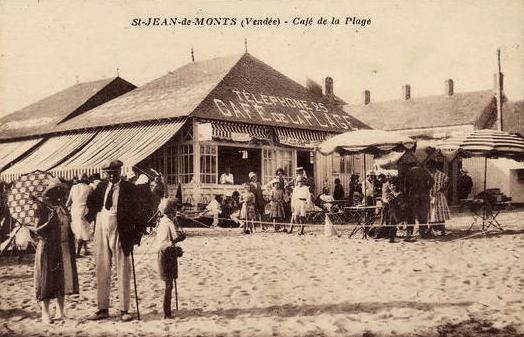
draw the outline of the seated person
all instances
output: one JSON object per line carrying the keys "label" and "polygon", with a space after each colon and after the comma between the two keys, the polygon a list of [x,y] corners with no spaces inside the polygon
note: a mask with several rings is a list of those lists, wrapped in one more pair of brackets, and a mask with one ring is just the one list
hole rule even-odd
{"label": "seated person", "polygon": [[220,184],[229,184],[233,185],[234,183],[234,177],[232,173],[231,174],[231,170],[228,166],[225,171],[220,177]]}
{"label": "seated person", "polygon": [[207,205],[205,211],[199,215],[202,217],[212,217],[213,219],[212,226],[217,227],[219,222],[218,216],[222,213],[222,211],[221,207],[223,198],[222,199],[222,195],[216,195],[214,199]]}
{"label": "seated person", "polygon": [[323,188],[323,193],[319,195],[318,200],[318,202],[319,206],[328,212],[331,212],[333,207],[333,203],[335,200],[333,196],[329,194],[329,190],[328,186]]}
{"label": "seated person", "polygon": [[352,205],[355,206],[363,206],[363,194],[359,192],[354,192],[353,195]]}

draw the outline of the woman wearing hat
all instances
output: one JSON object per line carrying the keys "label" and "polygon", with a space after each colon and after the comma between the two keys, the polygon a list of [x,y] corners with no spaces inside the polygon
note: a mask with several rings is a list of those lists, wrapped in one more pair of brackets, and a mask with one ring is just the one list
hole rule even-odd
{"label": "woman wearing hat", "polygon": [[430,225],[429,232],[433,230],[441,230],[441,235],[445,235],[445,221],[450,219],[450,213],[445,194],[449,184],[449,179],[447,175],[438,169],[439,163],[430,159],[427,163],[429,172],[434,182],[430,192],[430,208],[429,221]]}
{"label": "woman wearing hat", "polygon": [[55,178],[49,181],[46,189],[43,194],[44,202],[38,207],[36,226],[31,228],[39,238],[35,256],[34,279],[35,292],[37,300],[42,302],[42,322],[52,323],[49,311],[49,304],[51,299],[57,299],[61,319],[65,319],[64,302],[64,295],[77,294],[79,290],[75,254],[74,239],[69,220],[69,215],[63,203],[64,188],[59,179]]}

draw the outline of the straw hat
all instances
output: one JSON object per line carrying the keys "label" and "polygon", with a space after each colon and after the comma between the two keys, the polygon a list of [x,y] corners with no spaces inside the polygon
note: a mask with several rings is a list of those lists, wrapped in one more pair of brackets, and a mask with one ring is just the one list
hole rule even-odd
{"label": "straw hat", "polygon": [[252,179],[255,175],[256,177],[256,173],[252,172],[249,172],[248,175],[249,179]]}

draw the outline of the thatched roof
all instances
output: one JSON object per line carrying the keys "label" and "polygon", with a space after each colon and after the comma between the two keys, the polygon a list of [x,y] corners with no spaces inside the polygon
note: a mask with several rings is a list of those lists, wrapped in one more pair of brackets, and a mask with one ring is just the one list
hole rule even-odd
{"label": "thatched roof", "polygon": [[481,117],[493,112],[495,108],[495,98],[492,90],[461,93],[456,93],[450,96],[443,96],[413,97],[407,100],[396,100],[375,102],[365,105],[348,105],[344,107],[346,112],[374,128],[388,130],[399,130],[466,125],[476,125]]}
{"label": "thatched roof", "polygon": [[328,131],[342,131],[354,128],[366,128],[366,125],[345,113],[340,106],[338,101],[314,94],[301,85],[250,55],[246,54],[189,63],[118,98],[60,125],[59,130],[71,130],[119,124],[176,118],[186,116],[246,123]]}
{"label": "thatched roof", "polygon": [[17,111],[0,118],[0,139],[5,139],[26,137],[53,132],[59,123],[79,115],[90,109],[91,109],[135,88],[135,86],[119,77],[95,81],[80,83],[45,98]]}

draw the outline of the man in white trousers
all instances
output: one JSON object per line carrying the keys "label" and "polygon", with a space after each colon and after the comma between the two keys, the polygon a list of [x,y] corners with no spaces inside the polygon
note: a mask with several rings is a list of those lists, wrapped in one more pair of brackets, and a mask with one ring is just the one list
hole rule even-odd
{"label": "man in white trousers", "polygon": [[95,237],[95,253],[98,311],[88,319],[95,320],[105,319],[109,317],[111,277],[111,267],[115,265],[118,281],[118,293],[120,308],[120,314],[122,321],[129,321],[133,319],[129,312],[130,299],[131,261],[131,254],[134,245],[139,243],[141,234],[145,222],[142,215],[143,214],[135,185],[121,179],[121,168],[124,164],[119,160],[114,160],[104,165],[103,169],[107,176],[107,180],[100,182],[88,199],[88,220],[96,218]]}

